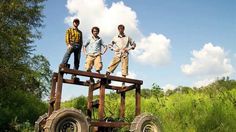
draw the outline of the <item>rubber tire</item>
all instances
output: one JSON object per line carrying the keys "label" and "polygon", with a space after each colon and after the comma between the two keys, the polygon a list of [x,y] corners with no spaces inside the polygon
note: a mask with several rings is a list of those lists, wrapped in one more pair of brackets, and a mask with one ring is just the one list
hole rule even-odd
{"label": "rubber tire", "polygon": [[46,120],[48,117],[48,113],[44,113],[46,114],[41,115],[37,120],[35,123],[35,132],[44,132],[44,128],[43,128],[45,124],[42,124],[43,121],[47,121]]}
{"label": "rubber tire", "polygon": [[131,124],[130,129],[129,131],[132,132],[143,132],[146,127],[148,127],[148,125],[154,128],[154,131],[151,132],[160,132],[162,131],[161,124],[158,118],[152,115],[153,114],[148,114],[142,113],[144,114],[140,114],[140,115],[135,117],[135,118]]}
{"label": "rubber tire", "polygon": [[82,112],[83,111],[72,108],[66,108],[64,109],[60,109],[56,111],[54,111],[50,117],[47,120],[45,127],[45,132],[55,132],[59,131],[59,130],[61,126],[57,126],[67,122],[73,122],[75,126],[77,129],[73,130],[76,132],[88,132],[89,130],[89,124],[86,117]]}

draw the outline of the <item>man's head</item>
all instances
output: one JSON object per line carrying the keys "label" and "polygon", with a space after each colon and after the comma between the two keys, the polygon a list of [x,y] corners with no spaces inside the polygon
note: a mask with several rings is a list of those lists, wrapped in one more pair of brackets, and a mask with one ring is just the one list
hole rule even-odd
{"label": "man's head", "polygon": [[99,33],[100,29],[97,27],[92,27],[91,31],[94,36],[95,36],[96,38]]}
{"label": "man's head", "polygon": [[80,25],[80,20],[77,18],[76,17],[73,21],[73,25],[74,27],[78,27],[79,23]]}
{"label": "man's head", "polygon": [[118,28],[119,34],[124,34],[125,26],[121,24],[117,26],[119,27]]}

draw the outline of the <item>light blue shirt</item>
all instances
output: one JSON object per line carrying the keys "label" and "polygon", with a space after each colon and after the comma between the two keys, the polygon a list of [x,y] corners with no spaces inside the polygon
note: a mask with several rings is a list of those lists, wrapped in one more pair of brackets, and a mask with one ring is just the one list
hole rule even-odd
{"label": "light blue shirt", "polygon": [[101,46],[105,47],[105,45],[103,43],[102,39],[100,37],[96,38],[92,36],[92,37],[89,38],[85,45],[84,45],[86,49],[87,55],[97,55],[101,53],[101,48],[102,48]]}

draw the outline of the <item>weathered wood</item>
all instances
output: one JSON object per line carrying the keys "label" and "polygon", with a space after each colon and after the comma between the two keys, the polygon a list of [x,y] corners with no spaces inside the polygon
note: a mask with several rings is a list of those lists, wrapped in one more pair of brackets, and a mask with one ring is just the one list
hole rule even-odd
{"label": "weathered wood", "polygon": [[60,72],[68,73],[71,74],[83,76],[96,78],[105,79],[105,78],[109,80],[117,81],[121,82],[132,83],[139,84],[139,85],[143,84],[143,81],[142,80],[138,80],[134,79],[126,78],[114,76],[111,75],[107,76],[105,74],[101,74],[89,72],[79,70],[69,69],[66,67],[60,67]]}
{"label": "weathered wood", "polygon": [[56,110],[60,109],[61,99],[62,90],[63,78],[63,74],[65,73],[59,73],[58,76],[57,87],[56,91],[57,89],[56,94],[55,109]]}
{"label": "weathered wood", "polygon": [[135,96],[136,100],[135,105],[136,103],[135,107],[136,105],[135,110],[135,114],[136,116],[140,114],[141,112],[141,89],[140,85],[138,85],[135,91]]}
{"label": "weathered wood", "polygon": [[104,118],[104,112],[105,98],[105,84],[103,82],[105,81],[101,81],[101,84],[99,98],[99,105],[98,112],[99,110],[98,116],[99,120],[103,120]]}
{"label": "weathered wood", "polygon": [[133,85],[119,89],[118,92],[119,93],[126,92],[132,90],[136,88],[136,84],[133,84]]}
{"label": "weathered wood", "polygon": [[124,119],[125,115],[125,94],[126,96],[125,92],[123,92],[119,95],[121,96],[120,105],[120,118],[123,119]]}
{"label": "weathered wood", "polygon": [[48,111],[48,112],[49,117],[54,110],[55,96],[55,92],[56,86],[57,76],[58,74],[57,73],[53,73],[53,76],[51,82],[51,89],[49,103],[50,101]]}
{"label": "weathered wood", "polygon": [[93,89],[94,85],[92,84],[90,84],[89,87],[89,89],[87,101],[87,114],[91,119],[92,117],[92,105],[93,95],[93,91],[94,87]]}
{"label": "weathered wood", "polygon": [[[105,89],[109,89],[116,90],[116,92],[120,94],[121,99],[120,100],[120,106],[119,113],[120,111],[119,117],[122,119],[126,118],[125,117],[125,104],[126,92],[135,89],[135,116],[140,115],[141,111],[141,86],[144,82],[140,80],[126,78],[122,77],[112,76],[107,76],[103,74],[101,74],[90,72],[81,71],[79,70],[69,69],[67,65],[60,65],[59,69],[59,73],[54,73],[53,75],[51,87],[51,92],[50,96],[48,113],[49,115],[54,111],[60,109],[62,91],[62,87],[63,83],[73,84],[77,85],[88,86],[87,110],[87,114],[90,118],[89,123],[90,123],[92,127],[97,127],[102,129],[105,127],[110,127],[114,128],[117,127],[121,127],[130,125],[130,124],[126,122],[116,121],[112,122],[106,121],[104,121],[105,113]],[[90,78],[97,78],[101,80],[97,83],[91,83],[88,81],[82,81],[78,79],[64,79],[63,76],[65,73],[68,74],[83,76]],[[93,91],[97,90],[98,88],[99,90],[99,98],[96,102],[96,108],[98,108],[98,120],[100,121],[92,121],[92,114],[93,108],[95,108],[93,105]],[[115,81],[128,83],[132,84],[129,86],[122,87],[120,86],[113,86],[109,84],[113,81]]]}

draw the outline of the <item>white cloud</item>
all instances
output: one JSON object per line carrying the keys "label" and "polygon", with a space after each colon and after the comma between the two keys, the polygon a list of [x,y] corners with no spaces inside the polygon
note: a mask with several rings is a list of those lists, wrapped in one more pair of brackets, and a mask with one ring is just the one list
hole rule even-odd
{"label": "white cloud", "polygon": [[106,44],[110,41],[113,36],[117,34],[117,25],[124,24],[126,28],[125,31],[127,35],[134,39],[137,43],[137,48],[133,51],[137,51],[133,54],[133,58],[139,62],[150,65],[160,65],[167,64],[170,60],[170,40],[165,37],[164,35],[153,33],[146,37],[142,34],[138,27],[138,21],[137,17],[136,12],[126,5],[122,1],[118,2],[113,2],[111,6],[109,7],[105,4],[105,0],[67,0],[67,4],[66,6],[69,11],[70,16],[66,17],[65,22],[70,25],[72,25],[72,20],[76,17],[80,19],[81,23],[79,27],[84,34],[85,38],[90,34],[91,27],[96,26],[100,27],[100,36],[105,40]]}
{"label": "white cloud", "polygon": [[136,51],[134,52],[133,57],[138,61],[144,64],[148,64],[155,65],[155,66],[167,64],[169,63],[171,59],[170,50],[170,40],[163,35],[161,34],[151,33],[148,37],[144,38],[141,39],[141,41],[137,47]]}
{"label": "white cloud", "polygon": [[224,49],[218,46],[215,46],[211,43],[206,43],[201,50],[197,51],[198,50],[193,50],[192,54],[193,56],[191,59],[191,64],[186,64],[181,66],[182,72],[197,79],[199,81],[196,81],[193,85],[197,87],[205,86],[212,82],[216,80],[217,76],[219,78],[226,76],[230,76],[234,73],[234,69],[229,58],[228,59],[227,54],[224,50]]}
{"label": "white cloud", "polygon": [[109,38],[109,39],[114,36],[117,32],[117,26],[120,24],[124,24],[126,28],[126,33],[130,35],[130,36],[141,37],[141,33],[137,27],[138,20],[137,19],[136,13],[129,7],[125,5],[121,0],[121,2],[113,3],[109,8],[104,2],[106,1],[102,0],[67,0],[67,5],[65,6],[69,9],[70,16],[66,17],[65,22],[70,25],[72,24],[72,20],[76,17],[80,19],[81,23],[79,27],[84,32],[86,36],[90,33],[91,27],[95,26],[99,27],[101,31],[100,34],[102,37]]}
{"label": "white cloud", "polygon": [[[133,72],[131,71],[130,70],[128,75],[127,78],[136,79],[137,77],[137,75]],[[123,85],[122,84],[121,82],[112,82],[112,85],[119,86]],[[117,76],[122,77],[122,72],[120,71],[117,72],[113,75]]]}
{"label": "white cloud", "polygon": [[171,84],[166,84],[166,85],[162,87],[165,93],[167,90],[173,90],[177,87]]}
{"label": "white cloud", "polygon": [[191,64],[186,64],[181,66],[182,72],[183,72],[187,75],[200,76],[214,77],[219,76],[227,76],[231,75],[234,71],[234,70],[231,64],[230,59],[227,58],[227,54],[225,53],[224,49],[218,46],[216,46],[212,45],[214,44],[208,43],[204,45],[203,49],[202,49],[198,51],[195,50],[191,53],[193,54],[193,58],[191,58]]}

